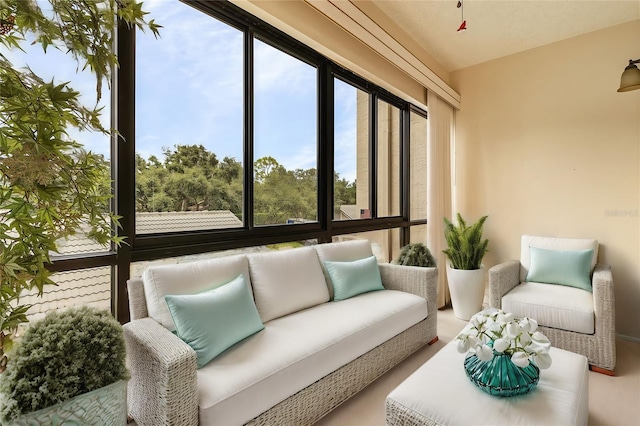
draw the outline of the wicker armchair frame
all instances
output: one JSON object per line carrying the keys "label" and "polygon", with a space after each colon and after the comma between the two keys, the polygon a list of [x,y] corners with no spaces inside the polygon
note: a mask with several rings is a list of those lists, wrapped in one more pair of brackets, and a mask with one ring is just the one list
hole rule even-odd
{"label": "wicker armchair frame", "polygon": [[[557,347],[586,356],[592,370],[610,375],[614,375],[616,360],[615,331],[615,303],[612,273],[609,265],[596,264],[592,277],[592,282],[595,320],[595,331],[592,335],[554,328],[540,326],[539,328],[550,340],[553,346]],[[511,260],[495,266],[489,270],[489,303],[491,307],[501,308],[501,301],[503,296],[520,284],[520,260]]]}

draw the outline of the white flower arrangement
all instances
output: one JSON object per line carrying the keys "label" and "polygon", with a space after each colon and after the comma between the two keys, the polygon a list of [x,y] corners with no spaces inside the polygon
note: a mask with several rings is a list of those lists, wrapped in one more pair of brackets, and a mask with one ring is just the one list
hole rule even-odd
{"label": "white flower arrangement", "polygon": [[[542,333],[536,330],[538,325],[536,320],[525,317],[517,320],[512,313],[496,310],[485,310],[474,315],[465,329],[456,337],[457,343],[457,348],[460,353],[475,353],[478,358],[483,361],[490,361],[495,353],[505,353],[511,355],[511,361],[517,366],[523,368],[528,366],[531,361],[541,369],[549,368],[552,362],[549,352],[551,344],[548,338]],[[492,346],[488,345],[492,342]]]}

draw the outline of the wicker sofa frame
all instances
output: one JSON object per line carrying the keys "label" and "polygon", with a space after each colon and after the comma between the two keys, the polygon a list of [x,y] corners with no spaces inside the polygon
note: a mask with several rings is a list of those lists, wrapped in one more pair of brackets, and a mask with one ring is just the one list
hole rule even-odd
{"label": "wicker sofa frame", "polygon": [[[540,330],[548,337],[553,346],[557,347],[586,356],[592,370],[609,375],[614,375],[616,360],[615,331],[615,305],[613,281],[610,265],[596,264],[592,277],[592,282],[595,322],[595,331],[592,335],[554,328],[539,326]],[[519,260],[511,260],[495,266],[489,270],[489,284],[490,298],[489,303],[491,307],[501,308],[501,301],[503,296],[520,284],[520,269],[521,265]]]}
{"label": "wicker sofa frame", "polygon": [[[141,426],[170,425],[198,425],[198,395],[195,352],[185,343],[148,316],[142,280],[135,279],[128,282],[129,305],[132,321],[124,325],[128,364],[131,374],[128,386],[129,415]],[[351,397],[422,346],[437,341],[437,269],[380,264],[380,269],[383,285],[387,289],[404,291],[424,297],[427,301],[427,318],[298,392],[248,422],[249,425],[272,425],[277,424],[310,425]]]}

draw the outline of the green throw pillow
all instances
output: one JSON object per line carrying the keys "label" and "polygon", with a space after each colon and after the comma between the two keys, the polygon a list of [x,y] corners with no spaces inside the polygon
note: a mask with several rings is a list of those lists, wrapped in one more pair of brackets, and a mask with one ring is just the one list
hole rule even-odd
{"label": "green throw pillow", "polygon": [[202,367],[231,346],[263,329],[264,325],[261,320],[249,289],[242,274],[229,283],[201,293],[190,295],[166,295],[165,299],[176,327],[176,334],[196,351],[198,368]]}
{"label": "green throw pillow", "polygon": [[543,249],[534,247],[530,247],[530,267],[525,281],[556,284],[575,287],[592,292],[591,277],[591,263],[594,251],[593,249],[569,251]]}
{"label": "green throw pillow", "polygon": [[379,290],[384,290],[376,257],[372,256],[364,259],[349,262],[327,261],[323,262],[329,274],[334,293],[334,301],[344,300],[362,293]]}

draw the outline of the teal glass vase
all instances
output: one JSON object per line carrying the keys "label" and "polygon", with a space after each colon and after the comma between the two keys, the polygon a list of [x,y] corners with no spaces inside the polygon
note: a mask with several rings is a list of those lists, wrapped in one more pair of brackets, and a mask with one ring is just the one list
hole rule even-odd
{"label": "teal glass vase", "polygon": [[539,369],[532,361],[526,368],[521,368],[512,363],[510,354],[499,353],[494,351],[494,357],[488,361],[482,361],[474,354],[466,357],[464,361],[464,367],[467,375],[471,382],[484,391],[492,395],[506,397],[526,394],[536,386],[539,381]]}

